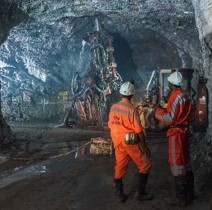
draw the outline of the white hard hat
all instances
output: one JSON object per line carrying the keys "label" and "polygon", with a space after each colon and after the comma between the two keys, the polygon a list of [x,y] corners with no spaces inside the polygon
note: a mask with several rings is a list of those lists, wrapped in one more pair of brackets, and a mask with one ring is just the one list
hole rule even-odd
{"label": "white hard hat", "polygon": [[133,95],[135,91],[134,86],[131,82],[128,81],[128,82],[123,83],[121,86],[120,91],[119,91],[121,95],[128,96]]}
{"label": "white hard hat", "polygon": [[181,86],[182,84],[183,79],[181,73],[178,71],[174,71],[176,72],[171,73],[169,77],[167,79],[170,83],[177,86]]}

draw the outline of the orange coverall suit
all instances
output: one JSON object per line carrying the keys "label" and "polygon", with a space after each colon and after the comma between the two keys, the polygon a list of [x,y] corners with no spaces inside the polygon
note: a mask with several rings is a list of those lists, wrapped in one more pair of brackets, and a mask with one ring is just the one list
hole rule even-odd
{"label": "orange coverall suit", "polygon": [[186,172],[187,171],[191,170],[189,162],[190,162],[189,141],[189,136],[190,138],[188,124],[190,119],[191,111],[191,103],[190,99],[186,93],[184,92],[182,88],[177,88],[172,91],[170,95],[168,100],[168,104],[166,109],[157,108],[156,110],[155,117],[159,120],[166,124],[169,128],[167,132],[168,144],[169,162],[173,176],[185,176]]}
{"label": "orange coverall suit", "polygon": [[134,162],[138,168],[139,173],[148,173],[150,169],[151,165],[151,158],[146,155],[147,154],[142,153],[142,149],[139,143],[132,145],[127,145],[124,141],[124,137],[126,133],[131,132],[139,133],[143,131],[144,128],[142,127],[139,116],[135,107],[131,104],[129,100],[123,97],[121,101],[113,105],[110,110],[109,117],[108,127],[110,128],[112,140],[114,145],[116,161],[115,166],[115,179],[119,179],[126,174],[128,163],[131,157]]}

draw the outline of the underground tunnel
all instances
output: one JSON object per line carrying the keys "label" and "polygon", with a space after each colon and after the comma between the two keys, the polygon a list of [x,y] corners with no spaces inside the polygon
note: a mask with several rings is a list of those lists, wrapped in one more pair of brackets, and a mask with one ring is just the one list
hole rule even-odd
{"label": "underground tunnel", "polygon": [[[106,0],[53,0],[1,0],[0,5],[0,191],[0,209],[112,209],[159,209],[163,210],[178,209],[165,203],[163,197],[174,193],[174,181],[168,163],[167,126],[155,119],[155,113],[152,107],[159,105],[166,109],[164,99],[169,93],[167,79],[172,72],[180,72],[183,77],[183,89],[188,95],[192,105],[192,116],[189,124],[191,163],[194,174],[195,193],[197,197],[186,209],[198,210],[202,209],[211,210],[212,206],[211,176],[212,172],[211,112],[212,30],[212,2],[208,0],[179,1],[175,0],[158,1],[154,0]],[[129,197],[123,205],[118,202],[114,190],[113,175],[115,156],[108,123],[111,106],[122,98],[119,91],[122,84],[131,80],[136,90],[131,102],[138,112],[142,125],[145,129],[146,141],[152,155],[152,168],[150,172],[147,188],[153,195],[153,200],[148,202],[139,202],[135,200],[135,180],[137,172],[136,166],[131,161],[124,177],[124,188]]]}

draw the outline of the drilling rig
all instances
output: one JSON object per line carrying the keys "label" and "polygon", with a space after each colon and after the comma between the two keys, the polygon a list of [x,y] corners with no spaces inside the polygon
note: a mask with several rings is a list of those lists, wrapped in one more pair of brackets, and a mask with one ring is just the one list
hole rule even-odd
{"label": "drilling rig", "polygon": [[117,65],[113,56],[114,48],[112,45],[113,38],[100,30],[99,22],[96,17],[94,31],[87,33],[83,38],[84,41],[89,44],[90,48],[90,55],[89,66],[88,70],[86,74],[82,75],[78,72],[74,72],[71,83],[72,100],[72,104],[70,109],[66,116],[64,121],[65,125],[70,126],[78,124],[89,126],[95,126],[102,127],[107,121],[110,105],[110,97],[114,92],[118,91],[122,83],[122,79],[120,75],[116,70]]}

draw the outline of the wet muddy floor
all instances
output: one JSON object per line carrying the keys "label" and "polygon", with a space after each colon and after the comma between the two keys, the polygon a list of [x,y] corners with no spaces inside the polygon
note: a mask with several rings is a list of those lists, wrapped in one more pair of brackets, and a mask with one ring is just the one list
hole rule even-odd
{"label": "wet muddy floor", "polygon": [[[174,195],[173,187],[174,183],[167,161],[167,144],[165,132],[155,133],[147,133],[147,142],[152,154],[153,164],[147,187],[147,191],[153,194],[154,198],[152,201],[140,202],[136,201],[134,194],[135,179],[137,171],[133,162],[130,162],[127,173],[123,179],[125,192],[129,197],[127,201],[123,204],[119,203],[114,190],[113,177],[113,172],[114,158],[113,154],[103,155],[95,155],[89,153],[90,140],[94,137],[100,137],[109,138],[109,131],[97,131],[73,129],[51,125],[22,126],[17,127],[12,125],[14,143],[12,147],[0,151],[0,210],[8,210],[82,210],[134,210],[138,209],[151,210],[174,210],[183,208],[169,206],[163,200],[165,196]],[[212,210],[211,201],[211,195],[209,193],[198,198],[189,206],[182,209],[195,210]]]}

